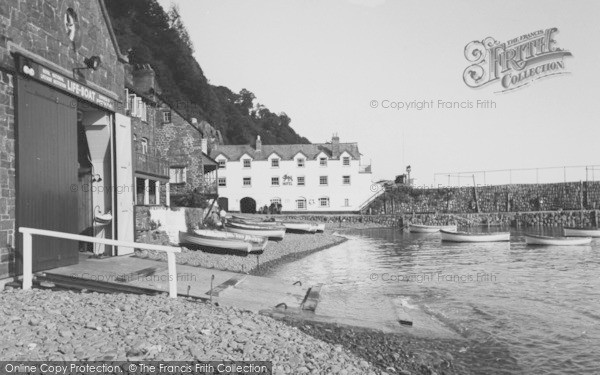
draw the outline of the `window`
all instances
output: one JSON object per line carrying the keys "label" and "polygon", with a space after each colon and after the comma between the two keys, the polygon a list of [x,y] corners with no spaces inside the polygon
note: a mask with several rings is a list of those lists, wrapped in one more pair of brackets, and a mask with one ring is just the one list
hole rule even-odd
{"label": "window", "polygon": [[307,206],[306,205],[306,199],[302,198],[300,198],[296,200],[296,205],[297,209],[301,210],[305,210]]}
{"label": "window", "polygon": [[218,186],[221,187],[226,187],[226,178],[224,177],[219,177],[218,180]]}
{"label": "window", "polygon": [[279,177],[272,177],[271,180],[271,186],[279,186]]}
{"label": "window", "polygon": [[137,116],[136,107],[136,103],[137,103],[136,99],[136,95],[132,94],[129,94],[127,100],[127,105],[126,105],[128,108],[130,116],[134,117]]}
{"label": "window", "polygon": [[143,154],[147,154],[148,152],[148,140],[146,138],[142,138],[141,141],[141,153]]}
{"label": "window", "polygon": [[324,185],[328,185],[328,176],[320,176],[319,179],[319,184],[323,186]]}
{"label": "window", "polygon": [[348,197],[347,199],[346,197],[344,200],[344,205],[345,207],[349,207],[350,206],[349,201]]}
{"label": "window", "polygon": [[163,123],[171,123],[171,111],[163,111]]}
{"label": "window", "polygon": [[304,176],[300,176],[298,177],[297,178],[297,185],[300,186],[305,186],[305,178]]}
{"label": "window", "polygon": [[281,203],[281,198],[272,198],[270,201],[271,204],[280,205]]}
{"label": "window", "polygon": [[251,177],[244,177],[243,180],[243,186],[247,186],[247,187],[251,186]]}
{"label": "window", "polygon": [[279,167],[279,163],[280,159],[276,158],[272,158],[274,159],[271,159],[271,167],[276,168],[278,168]]}
{"label": "window", "polygon": [[186,181],[186,167],[171,167],[170,170],[170,181],[168,182],[175,184],[181,183],[185,183]]}
{"label": "window", "polygon": [[320,207],[329,207],[329,198],[327,197],[321,197],[323,198],[319,198],[319,203]]}
{"label": "window", "polygon": [[323,157],[319,158],[319,165],[323,167],[326,166],[327,166],[327,159],[326,157]]}
{"label": "window", "polygon": [[251,166],[251,159],[244,159],[243,162],[243,167],[246,168],[250,168]]}
{"label": "window", "polygon": [[305,165],[305,159],[303,158],[298,158],[297,161],[297,167],[304,167]]}
{"label": "window", "polygon": [[343,185],[350,185],[351,181],[350,183],[351,180],[349,175],[345,175],[347,176],[342,176],[343,181]]}
{"label": "window", "polygon": [[218,160],[219,168],[224,169],[226,168],[226,162],[228,162],[224,159],[220,159],[222,160]]}
{"label": "window", "polygon": [[350,157],[345,156],[342,160],[343,166],[350,166]]}

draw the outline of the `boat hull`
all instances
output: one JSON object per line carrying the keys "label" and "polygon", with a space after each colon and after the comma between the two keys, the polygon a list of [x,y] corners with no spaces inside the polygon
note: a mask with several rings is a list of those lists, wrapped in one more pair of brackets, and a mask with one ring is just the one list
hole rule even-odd
{"label": "boat hull", "polygon": [[180,244],[189,245],[213,252],[220,252],[224,253],[235,252],[241,252],[247,254],[259,254],[263,252],[267,243],[267,239],[253,236],[246,236],[240,235],[236,236],[232,233],[228,233],[216,231],[199,230],[192,234],[184,232],[179,233]]}
{"label": "boat hull", "polygon": [[283,226],[285,227],[287,232],[304,233],[313,233],[317,232],[318,228],[318,225],[310,223],[306,223],[300,222],[297,223],[293,222],[282,222]]}
{"label": "boat hull", "polygon": [[534,235],[525,235],[525,240],[528,245],[535,245],[558,246],[568,246],[587,245],[591,243],[592,239],[591,237],[554,237]]}
{"label": "boat hull", "polygon": [[478,233],[456,232],[451,231],[441,230],[442,237],[442,241],[457,242],[502,242],[510,240],[510,232],[483,233]]}
{"label": "boat hull", "polygon": [[455,225],[438,226],[426,225],[414,224],[410,224],[409,227],[409,231],[412,233],[435,233],[441,231],[439,230],[444,230],[452,232],[457,230],[457,226]]}
{"label": "boat hull", "polygon": [[280,226],[272,227],[262,227],[260,226],[229,222],[225,224],[225,230],[230,232],[248,235],[267,237],[273,240],[281,240],[284,238],[286,230],[285,227]]}
{"label": "boat hull", "polygon": [[569,237],[600,237],[600,229],[596,228],[581,228],[569,227],[565,227],[564,226],[563,231],[564,236]]}

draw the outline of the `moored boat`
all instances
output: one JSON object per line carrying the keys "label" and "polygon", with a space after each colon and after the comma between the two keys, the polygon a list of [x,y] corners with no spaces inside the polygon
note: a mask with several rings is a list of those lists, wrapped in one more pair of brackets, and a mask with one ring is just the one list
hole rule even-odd
{"label": "moored boat", "polygon": [[287,232],[306,233],[314,233],[318,231],[319,225],[308,222],[299,222],[286,221],[282,222],[283,226],[284,226]]}
{"label": "moored boat", "polygon": [[502,232],[480,233],[473,233],[458,231],[452,231],[440,230],[442,237],[442,241],[461,242],[491,242],[510,241],[510,232]]}
{"label": "moored boat", "polygon": [[429,225],[413,224],[409,224],[409,232],[414,233],[432,233],[439,232],[440,230],[451,231],[449,232],[456,231],[457,231],[457,225]]}
{"label": "moored boat", "polygon": [[237,222],[233,222],[229,221],[224,224],[225,230],[236,233],[265,237],[274,240],[283,240],[286,230],[285,226],[262,226],[251,224],[246,224]]}
{"label": "moored boat", "polygon": [[179,232],[179,239],[181,244],[186,245],[191,245],[199,247],[205,250],[228,252],[242,252],[248,254],[261,254],[267,246],[268,239],[265,237],[246,235],[235,233],[212,230],[195,230],[194,233]]}
{"label": "moored boat", "polygon": [[527,234],[525,236],[526,243],[529,245],[548,245],[565,246],[586,245],[591,243],[592,239],[591,237],[557,237],[537,235]]}
{"label": "moored boat", "polygon": [[571,237],[600,237],[600,228],[588,227],[564,227],[563,232],[564,236]]}

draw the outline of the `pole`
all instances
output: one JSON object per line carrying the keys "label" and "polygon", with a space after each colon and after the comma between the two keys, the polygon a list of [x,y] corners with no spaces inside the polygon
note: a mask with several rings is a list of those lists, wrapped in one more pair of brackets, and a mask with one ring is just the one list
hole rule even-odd
{"label": "pole", "polygon": [[167,254],[168,265],[169,283],[169,292],[170,298],[177,298],[177,275],[176,270],[175,253],[169,251]]}
{"label": "pole", "polygon": [[30,290],[32,287],[32,277],[33,279],[32,270],[32,233],[23,233],[23,281],[22,286],[23,290]]}

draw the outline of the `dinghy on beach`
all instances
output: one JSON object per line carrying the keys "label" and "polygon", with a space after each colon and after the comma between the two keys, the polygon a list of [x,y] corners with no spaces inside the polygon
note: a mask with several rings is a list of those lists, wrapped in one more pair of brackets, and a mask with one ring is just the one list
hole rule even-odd
{"label": "dinghy on beach", "polygon": [[427,225],[413,224],[409,224],[409,232],[414,233],[435,233],[441,231],[439,230],[452,231],[457,231],[457,225],[441,225],[443,226],[435,225]]}
{"label": "dinghy on beach", "polygon": [[262,226],[251,224],[245,224],[237,222],[226,222],[224,225],[226,231],[242,234],[257,236],[266,237],[273,240],[283,240],[286,230],[285,226]]}
{"label": "dinghy on beach", "polygon": [[265,227],[282,226],[286,228],[287,232],[304,233],[309,233],[324,232],[325,228],[325,223],[316,223],[304,221],[291,221],[271,219],[272,220],[258,220],[237,216],[232,216],[229,222],[248,225],[252,225]]}
{"label": "dinghy on beach", "polygon": [[442,237],[442,241],[459,242],[491,242],[510,241],[510,232],[503,232],[481,233],[472,233],[466,232],[452,231],[440,230]]}
{"label": "dinghy on beach", "polygon": [[529,245],[545,245],[562,246],[566,246],[587,245],[591,243],[592,239],[591,237],[555,237],[538,235],[526,234],[525,237],[526,243]]}
{"label": "dinghy on beach", "polygon": [[220,251],[224,253],[231,252],[242,252],[248,254],[261,254],[266,247],[268,240],[266,237],[262,237],[212,230],[195,230],[194,233],[179,232],[179,240],[182,245],[193,245],[205,250]]}
{"label": "dinghy on beach", "polygon": [[564,236],[569,237],[600,237],[600,229],[592,227],[564,227],[563,232]]}

